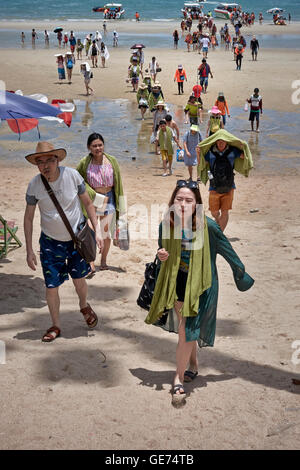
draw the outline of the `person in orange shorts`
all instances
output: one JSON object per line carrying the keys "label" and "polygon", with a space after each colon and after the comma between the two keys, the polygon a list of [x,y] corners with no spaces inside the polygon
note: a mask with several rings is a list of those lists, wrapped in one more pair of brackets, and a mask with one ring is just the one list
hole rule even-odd
{"label": "person in orange shorts", "polygon": [[227,225],[229,218],[229,212],[232,208],[233,197],[235,188],[233,167],[234,169],[234,160],[239,157],[244,159],[244,155],[242,151],[235,147],[229,145],[226,141],[219,139],[216,142],[206,154],[205,159],[209,168],[208,176],[210,181],[209,194],[209,209],[212,215],[220,227],[223,232]]}

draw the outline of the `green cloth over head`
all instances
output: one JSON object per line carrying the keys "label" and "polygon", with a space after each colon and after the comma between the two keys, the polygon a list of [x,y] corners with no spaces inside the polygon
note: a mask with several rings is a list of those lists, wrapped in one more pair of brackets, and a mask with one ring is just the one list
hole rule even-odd
{"label": "green cloth over head", "polygon": [[197,169],[198,175],[203,183],[206,184],[208,180],[208,172],[209,168],[205,160],[205,156],[207,153],[216,142],[217,140],[221,139],[225,141],[230,145],[239,149],[243,151],[244,155],[244,159],[236,158],[234,162],[234,170],[248,178],[250,170],[253,168],[253,162],[251,152],[249,148],[248,143],[239,139],[232,134],[225,130],[221,129],[209,137],[200,142],[197,147],[200,149],[200,160],[198,164]]}

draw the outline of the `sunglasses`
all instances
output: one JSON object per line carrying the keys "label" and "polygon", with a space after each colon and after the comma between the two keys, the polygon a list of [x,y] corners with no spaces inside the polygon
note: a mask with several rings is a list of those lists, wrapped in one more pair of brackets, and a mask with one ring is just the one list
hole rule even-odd
{"label": "sunglasses", "polygon": [[198,182],[196,181],[190,181],[182,180],[178,180],[176,184],[176,187],[179,188],[187,187],[189,189],[198,189]]}

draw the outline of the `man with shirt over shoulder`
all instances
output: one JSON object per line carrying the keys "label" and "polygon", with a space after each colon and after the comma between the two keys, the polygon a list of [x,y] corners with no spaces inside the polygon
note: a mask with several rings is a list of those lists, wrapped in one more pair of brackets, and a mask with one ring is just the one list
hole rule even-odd
{"label": "man with shirt over shoulder", "polygon": [[26,208],[24,218],[24,230],[26,242],[27,264],[32,270],[36,271],[37,261],[32,245],[33,223],[36,205],[39,206],[41,220],[40,257],[46,288],[46,299],[53,324],[42,337],[42,342],[51,342],[61,335],[59,313],[60,306],[59,286],[71,276],[79,299],[80,310],[89,328],[94,328],[99,321],[96,314],[87,302],[87,286],[85,278],[90,271],[90,266],[79,254],[76,249],[69,233],[42,180],[42,176],[47,180],[66,216],[76,236],[85,221],[81,206],[83,206],[92,224],[95,234],[96,242],[100,251],[104,245],[97,222],[95,208],[86,190],[84,181],[80,174],[74,169],[58,165],[66,156],[66,151],[62,149],[56,149],[49,142],[38,142],[36,152],[25,157],[30,163],[37,166],[40,173],[31,180],[28,186],[26,194]]}

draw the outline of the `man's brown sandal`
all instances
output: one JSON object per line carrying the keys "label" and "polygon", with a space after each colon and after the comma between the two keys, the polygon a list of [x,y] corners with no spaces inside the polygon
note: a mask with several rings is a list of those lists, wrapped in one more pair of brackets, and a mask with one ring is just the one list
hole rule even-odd
{"label": "man's brown sandal", "polygon": [[89,304],[87,304],[87,307],[81,309],[80,311],[83,315],[86,322],[89,328],[93,328],[97,325],[98,321],[98,317]]}
{"label": "man's brown sandal", "polygon": [[[55,326],[51,326],[53,327],[49,328],[43,336],[42,338],[42,342],[51,342],[55,340],[56,338],[60,336],[60,332],[61,332],[59,328]],[[55,333],[55,335],[51,334],[54,333]]]}

